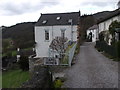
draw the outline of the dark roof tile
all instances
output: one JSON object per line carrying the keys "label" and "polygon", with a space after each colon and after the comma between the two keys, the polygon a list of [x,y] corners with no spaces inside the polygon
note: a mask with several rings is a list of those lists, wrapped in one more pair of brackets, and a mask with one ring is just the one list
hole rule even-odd
{"label": "dark roof tile", "polygon": [[[46,26],[59,25],[69,25],[71,24],[67,21],[70,19],[72,19],[73,23],[73,25],[77,25],[78,23],[78,21],[80,16],[80,12],[73,12],[69,13],[61,13],[47,14],[41,14],[41,16],[35,26]],[[46,21],[46,23],[42,23],[45,19]],[[60,17],[59,21],[58,19],[57,21],[57,17]]]}
{"label": "dark roof tile", "polygon": [[114,11],[109,15],[104,18],[101,18],[101,19],[97,21],[97,25],[98,24],[107,20],[118,15],[120,15],[120,9],[117,9]]}
{"label": "dark roof tile", "polygon": [[91,30],[98,29],[98,26],[96,25],[94,25],[87,30]]}

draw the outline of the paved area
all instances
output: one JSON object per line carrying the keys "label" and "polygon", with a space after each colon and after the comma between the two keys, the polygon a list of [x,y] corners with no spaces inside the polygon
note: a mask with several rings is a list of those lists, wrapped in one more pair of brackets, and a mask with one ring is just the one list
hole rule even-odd
{"label": "paved area", "polygon": [[118,62],[113,61],[109,59],[104,56],[94,48],[94,44],[93,43],[89,43],[87,42],[83,44],[80,48],[80,53],[78,55],[76,59],[76,63],[71,67],[65,71],[67,80],[65,81],[63,86],[61,87],[66,88],[117,88],[118,86]]}

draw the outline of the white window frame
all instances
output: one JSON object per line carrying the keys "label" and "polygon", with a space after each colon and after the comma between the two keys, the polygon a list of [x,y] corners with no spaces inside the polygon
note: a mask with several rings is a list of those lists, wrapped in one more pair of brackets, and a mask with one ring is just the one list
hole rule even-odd
{"label": "white window frame", "polygon": [[[44,32],[45,37],[44,36],[45,41],[49,41],[50,39],[50,33],[48,29],[45,29]],[[48,33],[48,39],[45,39],[47,38],[46,33],[47,31]]]}

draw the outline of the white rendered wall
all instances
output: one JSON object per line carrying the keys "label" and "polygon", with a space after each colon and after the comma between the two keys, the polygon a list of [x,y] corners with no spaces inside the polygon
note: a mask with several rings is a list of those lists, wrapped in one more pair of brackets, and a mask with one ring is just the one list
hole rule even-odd
{"label": "white rendered wall", "polygon": [[[36,46],[36,55],[37,53],[36,57],[48,57],[49,55],[49,46],[51,43],[51,42],[53,39],[54,38],[57,36],[61,36],[61,29],[65,29],[65,37],[67,37],[69,41],[70,39],[71,41],[71,26],[69,25],[70,26],[64,25],[66,26],[35,26],[35,42],[37,43]],[[73,28],[74,33],[73,34],[73,41],[77,41],[77,25],[74,25]],[[50,40],[49,41],[45,41],[45,30],[49,30],[49,38]]]}
{"label": "white rendered wall", "polygon": [[97,34],[97,29],[93,29],[95,30],[87,30],[87,37],[91,31],[92,33],[92,42],[96,42]]}
{"label": "white rendered wall", "polygon": [[99,33],[103,31],[109,30],[109,26],[112,22],[116,20],[120,22],[120,15],[116,16],[103,22],[99,23]]}

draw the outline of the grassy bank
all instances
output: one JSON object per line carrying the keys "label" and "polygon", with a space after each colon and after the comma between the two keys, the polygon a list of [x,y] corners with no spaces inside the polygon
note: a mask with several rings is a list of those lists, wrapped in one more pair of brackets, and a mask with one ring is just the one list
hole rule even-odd
{"label": "grassy bank", "polygon": [[28,71],[16,70],[10,70],[12,71],[3,72],[2,75],[2,87],[5,88],[17,88],[21,86],[21,84],[30,78],[29,73]]}
{"label": "grassy bank", "polygon": [[2,88],[2,75],[0,71],[0,88]]}

